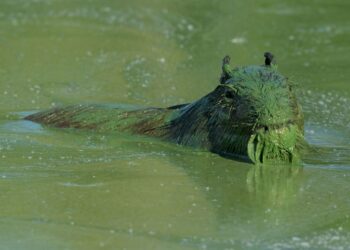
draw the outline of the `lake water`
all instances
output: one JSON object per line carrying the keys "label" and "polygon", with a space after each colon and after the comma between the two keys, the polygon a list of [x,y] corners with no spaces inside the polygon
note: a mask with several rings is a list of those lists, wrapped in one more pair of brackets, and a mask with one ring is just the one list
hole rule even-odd
{"label": "lake water", "polygon": [[[276,0],[165,1],[57,0],[0,0],[0,249],[253,249],[350,249],[350,93],[349,82],[350,2],[345,0],[280,1]],[[299,86],[298,95],[305,114],[305,137],[315,150],[305,155],[302,168],[278,165],[264,168],[223,158],[214,154],[175,145],[144,137],[136,136],[50,129],[20,119],[28,112],[64,105],[82,103],[121,103],[163,107],[195,100],[214,89],[218,83],[222,58],[226,53],[232,56],[232,65],[262,64],[264,51],[276,53],[279,70]]]}

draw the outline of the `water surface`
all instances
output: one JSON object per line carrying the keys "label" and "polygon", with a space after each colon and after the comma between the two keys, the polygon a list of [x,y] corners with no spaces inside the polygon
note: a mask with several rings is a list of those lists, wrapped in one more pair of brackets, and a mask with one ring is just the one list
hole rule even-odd
{"label": "water surface", "polygon": [[[350,242],[350,130],[349,59],[350,21],[348,17],[350,5],[346,0],[292,1],[263,0],[231,1],[173,1],[41,0],[1,0],[0,5],[0,200],[0,233],[1,249],[287,249],[348,249]],[[221,59],[226,54],[232,55],[232,65],[262,64],[264,50],[276,53],[280,70],[299,86],[298,95],[306,116],[305,132],[307,140],[315,150],[305,155],[302,168],[277,165],[263,168],[223,158],[215,154],[178,146],[143,137],[120,134],[97,134],[91,132],[51,129],[21,119],[26,113],[56,106],[80,103],[121,103],[163,107],[195,100],[215,88],[218,83]]]}

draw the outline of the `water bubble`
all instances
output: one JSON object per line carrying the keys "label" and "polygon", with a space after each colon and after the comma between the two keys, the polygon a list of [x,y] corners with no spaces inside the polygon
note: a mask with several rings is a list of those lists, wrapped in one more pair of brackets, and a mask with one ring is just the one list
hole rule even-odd
{"label": "water bubble", "polygon": [[299,244],[303,247],[309,248],[310,247],[310,243],[307,242],[303,242]]}
{"label": "water bubble", "polygon": [[246,38],[242,37],[236,37],[231,39],[231,43],[236,44],[242,44],[246,43]]}
{"label": "water bubble", "polygon": [[112,8],[111,10],[111,7],[110,7],[106,6],[108,7],[104,7],[103,6],[102,11],[107,12],[111,12]]}
{"label": "water bubble", "polygon": [[309,67],[310,65],[310,63],[308,62],[304,62],[303,66],[304,64],[304,67]]}

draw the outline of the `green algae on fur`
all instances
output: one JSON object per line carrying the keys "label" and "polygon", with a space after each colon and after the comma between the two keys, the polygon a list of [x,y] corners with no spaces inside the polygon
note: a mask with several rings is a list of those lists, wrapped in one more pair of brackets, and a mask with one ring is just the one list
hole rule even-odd
{"label": "green algae on fur", "polygon": [[224,83],[219,85],[210,93],[194,102],[165,108],[141,108],[113,105],[77,105],[43,111],[26,117],[25,119],[46,125],[61,128],[87,129],[102,132],[111,132],[116,131],[151,136],[179,144],[208,150],[223,155],[236,157],[249,160],[255,163],[263,163],[271,161],[291,162],[300,161],[299,152],[304,143],[303,134],[303,115],[294,93],[292,84],[274,68],[263,66],[246,66],[237,68],[231,71],[229,77]]}

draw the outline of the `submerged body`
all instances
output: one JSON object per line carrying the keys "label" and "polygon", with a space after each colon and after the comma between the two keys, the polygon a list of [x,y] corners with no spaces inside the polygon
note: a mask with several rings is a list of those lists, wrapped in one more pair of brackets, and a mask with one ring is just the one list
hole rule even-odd
{"label": "submerged body", "polygon": [[247,66],[232,70],[230,77],[224,84],[220,84],[214,91],[192,103],[179,105],[166,108],[131,108],[108,105],[77,105],[40,112],[24,118],[45,125],[62,128],[88,129],[102,132],[111,132],[115,131],[156,137],[179,144],[206,149],[219,154],[243,158],[256,163],[271,161],[293,162],[299,159],[299,150],[303,143],[303,117],[300,107],[292,90],[292,86],[285,77],[269,67],[261,66]]}

